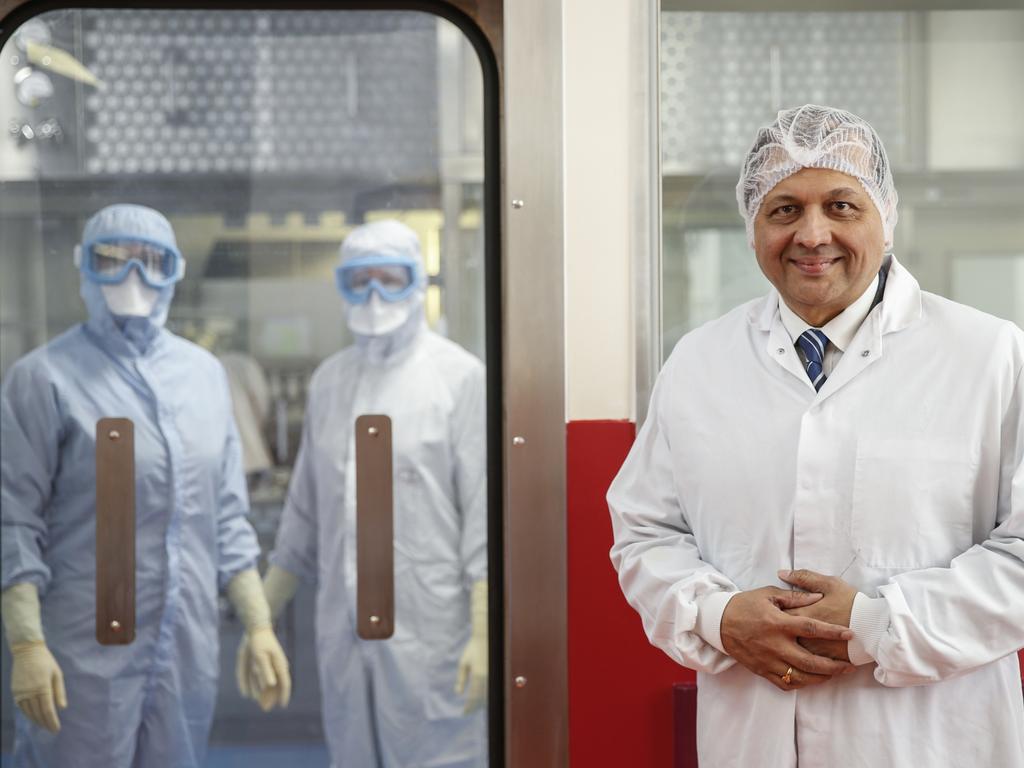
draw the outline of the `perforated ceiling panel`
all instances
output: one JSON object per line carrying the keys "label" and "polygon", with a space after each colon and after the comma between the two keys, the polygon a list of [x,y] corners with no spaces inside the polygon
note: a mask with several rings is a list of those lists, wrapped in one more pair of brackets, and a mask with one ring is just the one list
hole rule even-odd
{"label": "perforated ceiling panel", "polygon": [[909,163],[908,95],[909,83],[909,14],[900,12],[844,13],[724,13],[662,12],[661,17],[661,142],[664,174],[702,174],[725,168],[737,169],[758,127],[771,121],[779,109],[812,102],[845,108],[869,120],[879,133],[895,167]]}
{"label": "perforated ceiling panel", "polygon": [[437,126],[436,19],[426,14],[407,12],[260,13],[90,10],[82,13],[84,61],[108,86],[105,90],[92,92],[85,100],[85,170],[89,174],[271,172],[382,175],[392,178],[429,178],[437,175]]}

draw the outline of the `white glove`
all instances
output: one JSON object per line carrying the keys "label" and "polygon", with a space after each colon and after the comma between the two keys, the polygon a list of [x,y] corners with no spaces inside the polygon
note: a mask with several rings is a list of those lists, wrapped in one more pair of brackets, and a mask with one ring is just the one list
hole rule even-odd
{"label": "white glove", "polygon": [[271,613],[256,569],[249,569],[236,575],[228,585],[228,594],[237,613],[246,627],[246,633],[239,647],[236,663],[236,678],[239,690],[243,696],[255,699],[264,711],[268,711],[276,703],[283,709],[290,699],[291,683],[288,660],[273,631],[271,624]]}
{"label": "white glove", "polygon": [[474,583],[472,587],[470,607],[471,621],[471,637],[464,650],[459,663],[455,692],[459,694],[466,692],[464,714],[469,714],[486,705],[489,668],[488,637],[488,585],[486,579]]}
{"label": "white glove", "polygon": [[30,583],[19,583],[8,588],[2,595],[3,620],[12,656],[11,688],[13,699],[26,716],[37,725],[55,733],[61,729],[57,708],[67,708],[67,700],[62,671],[46,645],[42,632],[38,591],[35,585]]}
{"label": "white glove", "polygon": [[282,708],[289,704],[291,689],[291,682],[288,661],[270,625],[247,631],[239,647],[236,665],[236,676],[240,692],[246,697],[255,699],[264,712],[268,711],[276,704]]}
{"label": "white glove", "polygon": [[13,662],[11,677],[11,689],[14,700],[25,715],[34,723],[54,733],[58,732],[61,727],[56,708],[66,709],[67,701],[63,677],[60,667],[43,640],[11,646]]}

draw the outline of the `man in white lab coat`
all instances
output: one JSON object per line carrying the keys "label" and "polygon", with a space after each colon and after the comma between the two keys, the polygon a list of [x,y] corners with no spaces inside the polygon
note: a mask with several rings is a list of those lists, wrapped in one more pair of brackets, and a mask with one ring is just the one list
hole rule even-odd
{"label": "man in white lab coat", "polygon": [[702,767],[932,768],[1024,766],[1024,709],[1017,652],[1024,642],[1024,334],[1017,326],[923,291],[891,253],[897,198],[882,143],[866,121],[840,110],[809,105],[784,112],[759,132],[745,163],[736,194],[759,265],[776,290],[684,336],[666,363],[655,386],[646,422],[608,494],[615,536],[611,554],[623,590],[653,644],[698,673],[698,750]]}

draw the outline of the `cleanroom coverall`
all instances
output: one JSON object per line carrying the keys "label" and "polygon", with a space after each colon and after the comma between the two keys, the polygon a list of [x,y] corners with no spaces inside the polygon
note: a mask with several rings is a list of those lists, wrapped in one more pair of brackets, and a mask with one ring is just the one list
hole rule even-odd
{"label": "cleanroom coverall", "polygon": [[[302,441],[271,563],[318,585],[316,629],[325,733],[336,768],[464,767],[486,765],[486,726],[483,710],[463,716],[464,701],[454,690],[459,660],[470,636],[469,587],[487,576],[485,376],[482,363],[459,346],[429,331],[420,320],[412,329],[416,337],[389,356],[377,360],[358,344],[329,357],[312,377]],[[392,420],[393,462],[395,631],[391,639],[364,641],[356,636],[356,550],[354,421],[361,414],[387,414]]]}
{"label": "cleanroom coverall", "polygon": [[[60,712],[62,731],[53,735],[16,713],[15,766],[180,768],[202,766],[214,706],[218,673],[218,591],[239,571],[255,567],[259,546],[246,517],[249,504],[225,373],[212,355],[143,318],[131,318],[119,329],[97,286],[85,279],[81,287],[90,318],[17,361],[4,380],[2,395],[2,589],[24,581],[38,585],[46,641],[64,674],[69,706]],[[127,416],[134,424],[136,551],[136,637],[128,646],[100,646],[95,635],[95,431],[98,418]],[[172,291],[166,288],[160,300],[166,307]]]}
{"label": "cleanroom coverall", "polygon": [[[615,535],[612,555],[624,593],[640,615],[651,642],[698,673],[698,751],[702,768],[755,766],[800,767],[884,768],[1024,765],[1024,711],[1016,650],[1024,645],[1024,337],[1015,325],[922,291],[913,277],[893,259],[882,303],[874,308],[818,394],[813,389],[778,313],[778,294],[748,303],[682,338],[658,378],[647,419],[608,495]],[[883,598],[891,616],[870,664],[823,684],[785,693],[741,666],[700,633],[703,611],[720,611],[727,592],[780,584],[776,571],[801,567],[840,577],[871,598]]]}

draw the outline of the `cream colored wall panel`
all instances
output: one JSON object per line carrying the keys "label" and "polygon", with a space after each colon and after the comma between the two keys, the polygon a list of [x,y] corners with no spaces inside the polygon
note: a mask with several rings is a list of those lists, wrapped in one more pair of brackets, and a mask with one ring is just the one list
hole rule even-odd
{"label": "cream colored wall panel", "polygon": [[631,94],[630,90],[631,4],[628,0],[567,0],[564,7],[565,85],[565,216],[567,412],[569,420],[632,418],[633,409],[634,365],[630,251],[630,148]]}

